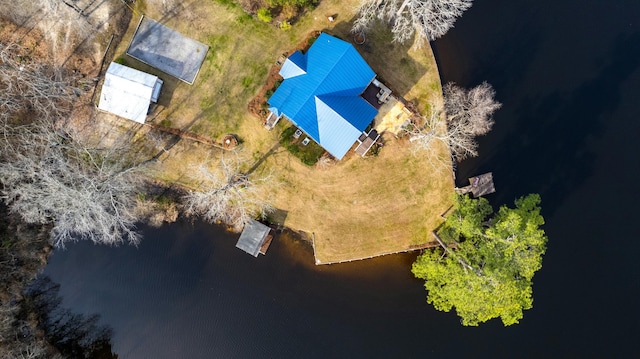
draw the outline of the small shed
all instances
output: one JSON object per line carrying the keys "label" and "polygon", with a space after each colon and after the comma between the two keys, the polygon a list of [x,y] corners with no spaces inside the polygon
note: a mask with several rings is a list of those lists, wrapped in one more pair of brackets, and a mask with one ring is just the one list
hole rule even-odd
{"label": "small shed", "polygon": [[151,102],[157,102],[163,82],[163,81],[156,76],[113,62],[112,61],[107,70],[98,107],[99,109],[136,122],[144,124],[149,108]]}
{"label": "small shed", "polygon": [[265,254],[270,244],[273,237],[271,233],[271,228],[251,218],[247,224],[246,224],[236,245],[236,247],[256,257],[260,254]]}

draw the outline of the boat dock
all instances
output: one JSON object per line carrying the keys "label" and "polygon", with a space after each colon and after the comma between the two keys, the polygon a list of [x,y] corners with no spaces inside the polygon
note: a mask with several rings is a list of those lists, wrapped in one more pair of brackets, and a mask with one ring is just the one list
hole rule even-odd
{"label": "boat dock", "polygon": [[464,187],[455,189],[456,193],[461,194],[471,193],[476,198],[495,192],[495,188],[493,180],[492,172],[491,172],[469,178],[469,185]]}

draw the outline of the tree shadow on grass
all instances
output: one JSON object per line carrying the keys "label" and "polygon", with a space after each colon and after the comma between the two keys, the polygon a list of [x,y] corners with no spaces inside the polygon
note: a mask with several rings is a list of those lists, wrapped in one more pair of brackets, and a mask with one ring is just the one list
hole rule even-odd
{"label": "tree shadow on grass", "polygon": [[412,47],[412,43],[408,42],[404,44],[393,42],[393,36],[386,24],[377,21],[366,34],[366,41],[362,44],[357,44],[354,40],[354,35],[351,31],[354,19],[337,23],[332,29],[325,29],[324,32],[348,42],[352,44],[369,65],[383,83],[394,91],[396,95],[404,96],[416,85],[429,69],[426,65],[415,61],[411,51],[424,51]]}

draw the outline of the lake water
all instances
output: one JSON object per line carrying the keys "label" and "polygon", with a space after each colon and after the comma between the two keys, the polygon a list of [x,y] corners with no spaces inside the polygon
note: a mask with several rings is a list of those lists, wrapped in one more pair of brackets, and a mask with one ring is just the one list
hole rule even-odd
{"label": "lake water", "polygon": [[526,312],[521,324],[506,328],[497,320],[472,328],[463,328],[455,314],[436,312],[426,303],[423,287],[408,271],[416,254],[395,255],[356,263],[315,267],[308,244],[283,235],[275,240],[267,256],[256,259],[234,248],[236,237],[206,224],[177,223],[160,229],[143,228],[145,237],[140,247],[107,248],[80,242],[54,254],[44,272],[60,283],[65,305],[83,313],[100,313],[103,322],[114,328],[114,349],[122,358],[369,357],[476,357],[537,358],[560,357],[634,357],[640,312],[636,297],[640,294],[639,227],[635,224],[640,193],[636,186],[640,173],[640,0],[594,0],[536,1],[478,0],[450,33],[433,44],[444,82],[453,81],[469,88],[485,80],[494,86],[504,107],[497,113],[495,130],[480,140],[480,157],[463,162],[458,169],[459,185],[469,176],[493,170],[498,193],[488,197],[493,204],[511,203],[516,197],[532,192],[541,193],[549,245],[542,269],[534,279],[534,308]]}

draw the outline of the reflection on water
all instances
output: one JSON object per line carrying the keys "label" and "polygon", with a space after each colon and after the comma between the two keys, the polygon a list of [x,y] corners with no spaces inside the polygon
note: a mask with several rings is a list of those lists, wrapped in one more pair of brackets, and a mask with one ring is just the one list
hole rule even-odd
{"label": "reflection on water", "polygon": [[415,255],[390,256],[351,264],[330,266],[314,266],[310,244],[281,234],[277,236],[266,256],[254,258],[234,247],[237,237],[205,224],[178,223],[160,229],[144,228],[145,239],[139,247],[103,247],[85,243],[78,243],[54,254],[45,272],[55,280],[63,283],[61,290],[66,304],[83,313],[99,311],[106,323],[114,328],[114,349],[123,358],[172,358],[179,354],[189,358],[279,356],[303,355],[307,357],[335,356],[343,352],[375,354],[381,344],[369,343],[371,333],[387,333],[390,317],[405,320],[409,317],[437,315],[425,303],[421,283],[413,278],[409,270]]}
{"label": "reflection on water", "polygon": [[61,306],[62,299],[59,294],[60,285],[51,281],[48,276],[41,276],[30,284],[26,294],[26,310],[34,316],[38,324],[38,328],[44,332],[47,341],[51,344],[66,358],[117,359],[117,355],[113,353],[111,343],[112,329],[105,325],[98,324],[101,315],[95,314],[86,316]]}

